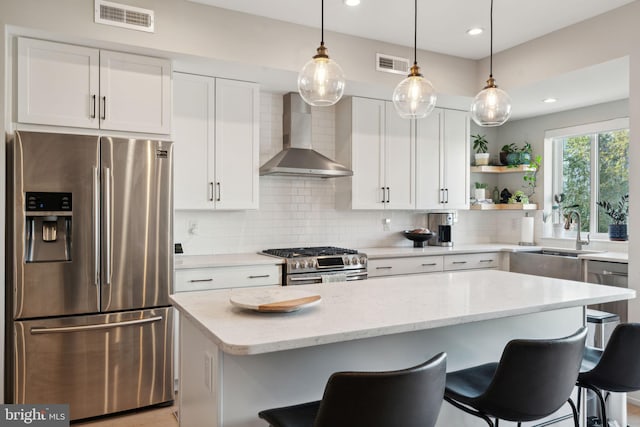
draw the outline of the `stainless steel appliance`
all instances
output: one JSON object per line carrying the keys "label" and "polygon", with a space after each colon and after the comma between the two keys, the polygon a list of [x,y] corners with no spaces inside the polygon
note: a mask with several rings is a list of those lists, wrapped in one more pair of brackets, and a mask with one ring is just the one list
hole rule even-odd
{"label": "stainless steel appliance", "polygon": [[168,300],[172,279],[172,142],[18,131],[9,144],[7,251],[7,331],[9,354],[7,369],[7,401],[13,403],[69,403],[71,419],[78,419],[171,401],[173,397],[172,350],[172,309]]}
{"label": "stainless steel appliance", "polygon": [[[585,273],[585,282],[628,288],[628,264],[621,263],[591,260],[586,260]],[[621,301],[617,301],[589,306],[589,308],[618,315],[622,324],[628,322],[628,300]]]}
{"label": "stainless steel appliance", "polygon": [[433,212],[428,214],[428,224],[427,228],[434,234],[428,241],[428,245],[433,246],[453,246],[452,231],[455,219],[455,212],[451,211],[446,212]]}
{"label": "stainless steel appliance", "polygon": [[367,278],[367,255],[354,250],[334,247],[310,247],[302,248],[267,249],[261,253],[285,259],[282,285],[297,285],[328,282],[363,280]]}

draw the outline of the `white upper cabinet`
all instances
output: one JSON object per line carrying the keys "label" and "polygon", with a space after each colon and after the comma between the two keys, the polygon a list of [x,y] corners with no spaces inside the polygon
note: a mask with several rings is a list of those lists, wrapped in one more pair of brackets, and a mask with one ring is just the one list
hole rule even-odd
{"label": "white upper cabinet", "polygon": [[339,162],[351,167],[354,173],[352,178],[339,178],[336,185],[338,205],[355,209],[411,209],[415,208],[414,191],[415,172],[414,163],[414,143],[410,134],[410,121],[401,118],[396,114],[392,103],[379,100],[352,97],[345,99],[338,104],[336,114],[337,121],[336,138],[337,147],[336,156]]}
{"label": "white upper cabinet", "polygon": [[174,72],[174,108],[173,112],[174,132],[174,209],[221,209],[234,210],[258,208],[259,128],[259,90],[256,84]]}
{"label": "white upper cabinet", "polygon": [[171,65],[169,61],[163,59],[106,51],[100,51],[100,125],[101,129],[144,132],[163,134],[169,134],[171,130]]}
{"label": "white upper cabinet", "polygon": [[417,160],[416,171],[416,208],[421,209],[469,209],[469,117],[467,112],[463,111],[443,109],[435,109],[430,115],[423,119],[417,120],[415,129],[416,139],[416,156]]}
{"label": "white upper cabinet", "polygon": [[113,52],[78,46],[25,38],[18,38],[18,122],[26,123],[164,134],[169,134],[171,129],[171,67],[170,60]]}

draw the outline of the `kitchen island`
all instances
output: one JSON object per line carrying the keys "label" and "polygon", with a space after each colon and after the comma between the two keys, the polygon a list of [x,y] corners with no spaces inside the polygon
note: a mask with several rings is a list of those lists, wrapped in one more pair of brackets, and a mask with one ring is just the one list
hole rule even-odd
{"label": "kitchen island", "polygon": [[[266,425],[256,415],[262,409],[319,399],[329,374],[341,370],[377,370],[398,369],[415,365],[442,351],[447,351],[448,371],[498,359],[506,342],[515,337],[538,338],[560,337],[572,333],[585,322],[584,305],[634,298],[636,293],[632,290],[490,270],[484,270],[386,278],[367,281],[304,286],[304,290],[316,293],[323,298],[320,304],[289,313],[259,313],[231,306],[229,299],[248,289],[236,289],[183,293],[171,297],[182,318],[180,336],[180,423],[181,427],[202,426],[247,427]],[[438,425],[477,425],[478,420],[443,404]]]}

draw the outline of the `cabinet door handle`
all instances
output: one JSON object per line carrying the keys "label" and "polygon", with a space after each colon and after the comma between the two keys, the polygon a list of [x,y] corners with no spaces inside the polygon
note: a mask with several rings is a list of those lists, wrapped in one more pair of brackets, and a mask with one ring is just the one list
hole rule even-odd
{"label": "cabinet door handle", "polygon": [[384,203],[385,203],[385,187],[381,187],[382,193],[382,198],[381,202]]}
{"label": "cabinet door handle", "polygon": [[440,203],[445,203],[445,192],[444,194],[445,189],[443,188],[441,188],[440,191]]}
{"label": "cabinet door handle", "polygon": [[220,182],[218,182],[216,183],[217,191],[217,196],[216,201],[221,201],[221,186]]}
{"label": "cabinet door handle", "polygon": [[94,93],[91,97],[92,100],[90,108],[91,114],[90,112],[90,117],[91,119],[95,119],[96,117],[96,96]]}
{"label": "cabinet door handle", "polygon": [[213,280],[213,278],[210,278],[206,279],[193,279],[189,280],[190,283],[205,282],[212,282]]}
{"label": "cabinet door handle", "polygon": [[479,263],[490,263],[495,261],[492,259],[484,259],[479,261],[481,262]]}
{"label": "cabinet door handle", "polygon": [[387,193],[387,198],[386,202],[389,203],[390,203],[390,187],[386,187]]}
{"label": "cabinet door handle", "polygon": [[211,182],[209,184],[209,193],[208,197],[209,201],[214,201],[214,186],[213,188],[214,183],[212,182]]}
{"label": "cabinet door handle", "polygon": [[422,266],[425,267],[431,266],[435,266],[438,264],[436,263],[423,263]]}
{"label": "cabinet door handle", "polygon": [[466,261],[453,261],[452,264],[465,264],[468,262]]}
{"label": "cabinet door handle", "polygon": [[375,268],[378,270],[391,269],[392,269],[392,266],[380,266]]}
{"label": "cabinet door handle", "polygon": [[102,115],[101,119],[104,120],[106,120],[106,96],[103,96],[102,99]]}
{"label": "cabinet door handle", "polygon": [[446,193],[445,203],[449,203],[449,197],[448,188],[445,188],[445,195]]}
{"label": "cabinet door handle", "polygon": [[270,277],[269,273],[264,275],[252,275],[248,276],[249,279],[266,278]]}

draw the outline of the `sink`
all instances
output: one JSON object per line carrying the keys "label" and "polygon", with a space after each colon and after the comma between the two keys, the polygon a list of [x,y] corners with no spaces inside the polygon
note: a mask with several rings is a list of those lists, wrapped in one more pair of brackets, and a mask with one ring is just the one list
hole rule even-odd
{"label": "sink", "polygon": [[563,279],[581,281],[583,280],[582,263],[578,256],[582,254],[597,253],[600,251],[594,251],[578,250],[559,248],[543,248],[539,250],[531,251],[514,252],[510,254],[510,271],[520,273]]}

